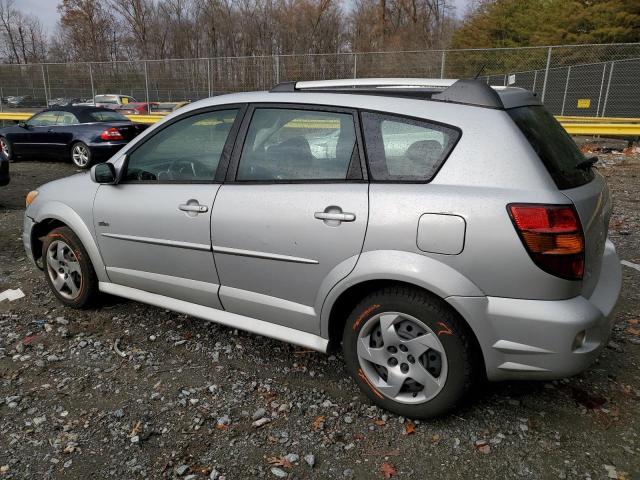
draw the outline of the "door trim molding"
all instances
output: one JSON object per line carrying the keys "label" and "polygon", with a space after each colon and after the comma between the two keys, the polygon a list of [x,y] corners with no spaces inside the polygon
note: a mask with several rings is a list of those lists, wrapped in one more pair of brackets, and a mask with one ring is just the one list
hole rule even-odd
{"label": "door trim molding", "polygon": [[217,323],[232,328],[236,328],[324,353],[328,350],[328,339],[309,333],[257,319],[236,314],[230,312],[188,302],[108,282],[99,282],[99,290],[106,293],[138,301]]}
{"label": "door trim molding", "polygon": [[231,255],[274,260],[294,263],[309,264],[319,264],[319,260],[310,259],[298,257],[271,253],[240,249],[228,247],[217,246],[213,245],[212,249],[214,253],[227,254]]}
{"label": "door trim molding", "polygon": [[202,251],[211,251],[211,245],[203,244],[171,240],[137,236],[119,234],[109,233],[102,233],[101,235],[105,237],[134,242],[165,246]]}

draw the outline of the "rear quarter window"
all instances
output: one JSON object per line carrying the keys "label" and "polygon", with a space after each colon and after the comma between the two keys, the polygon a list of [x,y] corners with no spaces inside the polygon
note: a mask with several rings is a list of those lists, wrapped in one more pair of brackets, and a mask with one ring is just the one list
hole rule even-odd
{"label": "rear quarter window", "polygon": [[460,132],[454,128],[420,120],[407,118],[394,115],[368,112],[362,112],[362,119],[363,128],[370,173],[373,180],[395,182],[427,182],[433,178],[455,145],[460,136]]}
{"label": "rear quarter window", "polygon": [[589,168],[579,168],[578,165],[586,159],[572,138],[549,112],[543,106],[526,106],[508,110],[508,113],[539,157],[559,189],[575,188],[590,182],[594,177],[593,171]]}
{"label": "rear quarter window", "polygon": [[91,117],[96,121],[100,122],[123,121],[128,121],[128,118],[117,112],[113,111],[95,111],[90,113]]}

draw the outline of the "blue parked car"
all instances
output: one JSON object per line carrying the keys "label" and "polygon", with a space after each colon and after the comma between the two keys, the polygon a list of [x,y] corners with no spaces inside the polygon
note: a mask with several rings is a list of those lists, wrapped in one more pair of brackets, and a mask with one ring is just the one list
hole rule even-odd
{"label": "blue parked car", "polygon": [[3,157],[9,160],[20,158],[28,158],[70,160],[81,169],[89,168],[92,164],[107,160],[132,139],[145,129],[145,125],[134,123],[121,114],[106,108],[72,106],[63,108],[58,106],[39,112],[26,121],[13,126],[0,129],[0,147]]}

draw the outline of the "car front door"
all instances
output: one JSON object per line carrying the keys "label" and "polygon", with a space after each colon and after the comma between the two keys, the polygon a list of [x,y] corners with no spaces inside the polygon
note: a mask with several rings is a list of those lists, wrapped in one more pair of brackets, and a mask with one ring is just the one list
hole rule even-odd
{"label": "car front door", "polygon": [[218,191],[212,217],[212,240],[214,255],[221,281],[220,298],[225,310],[235,313],[318,334],[320,310],[325,293],[355,267],[363,244],[368,217],[368,183],[364,180],[356,116],[352,110],[323,107],[256,105],[246,114],[240,136],[245,142],[236,146],[225,184]]}
{"label": "car front door", "polygon": [[226,168],[243,108],[239,106],[225,106],[224,108],[203,110],[187,113],[152,134],[128,153],[121,182],[116,185],[101,185],[96,196],[94,206],[94,224],[100,250],[111,282],[116,284],[215,308],[221,308],[218,296],[219,283],[211,247],[210,218],[213,204],[220,185],[216,178],[216,173]]}
{"label": "car front door", "polygon": [[47,157],[51,155],[51,147],[50,138],[47,134],[57,122],[59,112],[55,111],[46,111],[35,115],[28,120],[25,125],[19,133],[13,135],[12,144],[15,154],[20,155]]}

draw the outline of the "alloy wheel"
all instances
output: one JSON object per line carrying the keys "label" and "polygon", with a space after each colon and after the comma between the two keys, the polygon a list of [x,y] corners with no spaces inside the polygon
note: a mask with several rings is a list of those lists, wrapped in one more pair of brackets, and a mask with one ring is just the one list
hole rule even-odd
{"label": "alloy wheel", "polygon": [[83,145],[78,144],[73,147],[72,153],[72,157],[73,161],[77,166],[82,167],[86,167],[88,163],[89,159],[89,151],[87,147]]}
{"label": "alloy wheel", "polygon": [[444,348],[437,335],[426,325],[414,317],[400,312],[384,312],[376,315],[368,320],[358,334],[357,353],[359,364],[368,381],[378,391],[390,399],[399,403],[414,404],[426,402],[435,397],[442,389],[446,383],[448,364]]}
{"label": "alloy wheel", "polygon": [[82,274],[80,264],[73,250],[64,242],[60,240],[55,240],[49,246],[47,250],[46,261],[48,274],[53,286],[60,295],[70,300],[74,300],[79,296],[82,284]]}
{"label": "alloy wheel", "polygon": [[10,158],[10,151],[8,143],[5,138],[0,138],[0,150],[3,155],[8,159]]}

